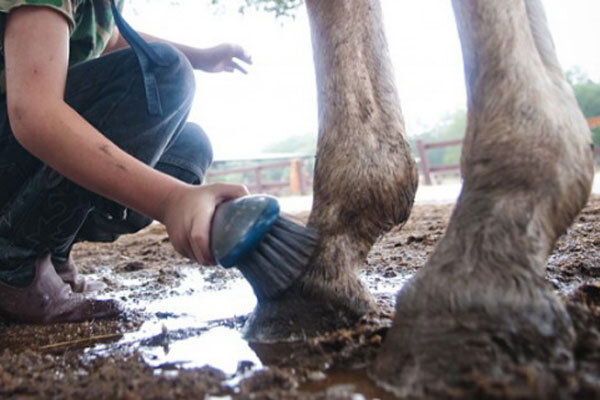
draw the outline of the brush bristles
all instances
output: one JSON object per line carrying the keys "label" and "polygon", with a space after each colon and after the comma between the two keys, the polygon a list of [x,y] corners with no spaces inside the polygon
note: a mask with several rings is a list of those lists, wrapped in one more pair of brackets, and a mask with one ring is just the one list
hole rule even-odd
{"label": "brush bristles", "polygon": [[276,298],[284,291],[289,288],[305,269],[315,249],[318,237],[314,230],[300,225],[290,220],[280,217],[251,254],[239,263],[238,267],[253,288],[258,298]]}

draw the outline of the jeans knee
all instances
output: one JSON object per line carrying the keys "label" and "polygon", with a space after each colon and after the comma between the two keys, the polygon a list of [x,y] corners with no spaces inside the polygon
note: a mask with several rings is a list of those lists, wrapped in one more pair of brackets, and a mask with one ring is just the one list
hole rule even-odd
{"label": "jeans knee", "polygon": [[195,79],[192,66],[184,54],[172,45],[165,43],[150,43],[150,45],[162,59],[168,62],[168,66],[155,68],[155,72],[159,87],[163,107],[167,113],[173,110],[178,110],[183,107],[190,108],[195,92]]}
{"label": "jeans knee", "polygon": [[198,125],[194,123],[188,122],[179,134],[174,142],[160,159],[158,164],[169,164],[181,168],[190,172],[197,176],[199,182],[203,181],[205,175],[213,160],[213,150],[210,140],[202,128]]}
{"label": "jeans knee", "polygon": [[202,156],[201,160],[198,160],[198,165],[203,165],[205,171],[209,168],[213,161],[213,150],[212,145],[210,139],[203,129],[197,124],[190,122],[187,125],[191,135],[195,138],[198,148],[201,149]]}

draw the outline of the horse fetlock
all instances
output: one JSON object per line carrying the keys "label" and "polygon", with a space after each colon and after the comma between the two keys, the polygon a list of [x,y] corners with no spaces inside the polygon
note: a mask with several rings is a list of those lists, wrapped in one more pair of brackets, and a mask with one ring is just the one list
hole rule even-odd
{"label": "horse fetlock", "polygon": [[406,221],[412,207],[418,183],[418,172],[408,146],[403,140],[402,136],[398,133],[397,150],[390,154],[390,149],[385,146],[379,147],[377,151],[362,149],[356,154],[350,156],[345,152],[342,158],[351,157],[351,164],[330,154],[326,156],[332,163],[327,166],[316,165],[315,176],[321,177],[320,181],[315,183],[313,209],[308,223],[317,229],[325,241],[337,241],[336,236],[349,236],[352,242],[347,248],[350,252],[353,247],[360,247],[364,243],[370,247],[379,237],[393,227]]}

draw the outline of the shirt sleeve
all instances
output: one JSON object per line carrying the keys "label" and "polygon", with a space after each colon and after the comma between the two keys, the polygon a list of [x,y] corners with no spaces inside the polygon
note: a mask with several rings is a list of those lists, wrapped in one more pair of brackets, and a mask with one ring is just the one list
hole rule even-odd
{"label": "shirt sleeve", "polygon": [[14,9],[23,6],[38,6],[50,8],[63,15],[68,21],[71,32],[75,26],[74,19],[74,13],[73,0],[0,0],[0,13],[4,13],[7,14]]}

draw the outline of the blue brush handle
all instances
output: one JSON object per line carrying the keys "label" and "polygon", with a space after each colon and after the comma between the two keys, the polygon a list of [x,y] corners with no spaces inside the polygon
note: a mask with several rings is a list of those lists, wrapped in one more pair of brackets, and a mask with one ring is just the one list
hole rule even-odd
{"label": "blue brush handle", "polygon": [[224,267],[229,268],[236,265],[255,249],[279,217],[280,207],[276,198],[268,195],[250,195],[220,204],[214,214],[211,229],[211,251],[218,263]]}

